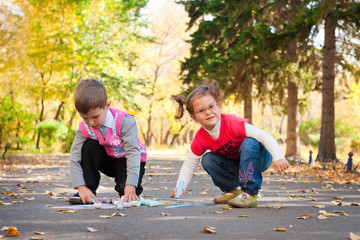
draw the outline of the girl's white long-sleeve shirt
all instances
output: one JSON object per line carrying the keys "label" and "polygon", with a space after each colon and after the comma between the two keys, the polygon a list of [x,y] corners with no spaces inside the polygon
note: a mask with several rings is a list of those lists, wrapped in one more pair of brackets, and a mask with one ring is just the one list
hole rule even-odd
{"label": "girl's white long-sleeve shirt", "polygon": [[[245,122],[246,137],[250,137],[255,139],[259,142],[268,150],[275,162],[281,159],[285,158],[278,144],[272,135],[250,124],[246,123]],[[184,190],[187,187],[191,179],[196,168],[197,167],[202,156],[197,156],[190,150],[185,161],[184,162],[181,168],[178,179],[178,184],[180,180],[184,181]],[[212,138],[216,139],[219,137],[220,133],[221,119],[212,130],[208,130],[203,128],[208,132]]]}

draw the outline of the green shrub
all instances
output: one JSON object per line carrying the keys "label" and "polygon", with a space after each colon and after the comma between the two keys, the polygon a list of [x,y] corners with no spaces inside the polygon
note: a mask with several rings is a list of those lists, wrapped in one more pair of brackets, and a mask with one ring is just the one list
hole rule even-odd
{"label": "green shrub", "polygon": [[[307,120],[302,122],[299,126],[299,137],[301,142],[305,145],[310,145],[314,147],[318,147],[319,146],[321,126],[321,119],[313,119]],[[340,120],[335,120],[335,144],[338,150],[343,151],[349,150],[354,140],[359,138],[358,137],[355,130],[351,127]]]}
{"label": "green shrub", "polygon": [[71,147],[71,145],[75,135],[75,132],[68,126],[62,123],[55,120],[53,120],[49,122],[41,122],[35,126],[40,131],[42,144],[43,143],[46,147],[46,152],[53,152],[55,148],[56,149],[59,148],[64,152],[69,152]]}

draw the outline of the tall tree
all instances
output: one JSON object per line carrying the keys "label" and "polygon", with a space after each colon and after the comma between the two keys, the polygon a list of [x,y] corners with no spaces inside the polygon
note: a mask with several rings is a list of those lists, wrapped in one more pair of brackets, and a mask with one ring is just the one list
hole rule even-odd
{"label": "tall tree", "polygon": [[[335,132],[335,80],[337,66],[341,64],[341,61],[336,61],[346,58],[345,54],[337,55],[336,36],[336,30],[339,29],[346,30],[340,34],[348,34],[353,36],[360,37],[359,31],[360,27],[360,3],[356,3],[356,1],[327,1],[321,6],[323,9],[325,18],[323,55],[322,64],[323,71],[322,84],[322,105],[321,128],[318,157],[325,159],[329,158],[336,159]],[[343,49],[355,45],[355,49],[359,49],[359,45],[350,41],[348,42],[342,42],[338,47]],[[349,55],[359,59],[359,55],[351,51]],[[346,53],[343,51],[338,51],[338,53]],[[344,71],[348,68],[346,66],[342,71]]]}

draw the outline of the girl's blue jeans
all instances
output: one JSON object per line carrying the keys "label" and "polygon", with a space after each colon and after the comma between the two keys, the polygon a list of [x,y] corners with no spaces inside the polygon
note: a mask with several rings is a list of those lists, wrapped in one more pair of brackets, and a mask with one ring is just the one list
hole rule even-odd
{"label": "girl's blue jeans", "polygon": [[201,162],[204,169],[211,177],[215,185],[219,187],[224,192],[235,190],[239,185],[243,191],[251,195],[256,195],[261,188],[262,182],[262,173],[270,167],[272,162],[272,158],[270,154],[261,143],[252,138],[247,138],[241,145],[238,151],[240,156],[240,159],[228,159],[210,152],[206,153],[202,158]]}

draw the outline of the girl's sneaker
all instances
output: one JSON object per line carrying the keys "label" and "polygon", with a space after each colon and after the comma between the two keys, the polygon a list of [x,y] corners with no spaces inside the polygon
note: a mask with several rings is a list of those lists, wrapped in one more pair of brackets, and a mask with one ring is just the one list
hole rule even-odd
{"label": "girl's sneaker", "polygon": [[214,202],[218,204],[227,204],[229,200],[233,199],[238,196],[238,195],[242,193],[241,189],[234,189],[234,190],[227,192],[222,193],[221,195],[213,199]]}
{"label": "girl's sneaker", "polygon": [[241,192],[238,196],[228,201],[228,204],[231,206],[241,208],[246,208],[257,207],[257,195],[250,195],[244,192]]}

